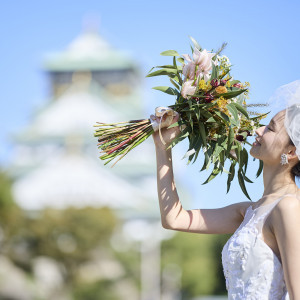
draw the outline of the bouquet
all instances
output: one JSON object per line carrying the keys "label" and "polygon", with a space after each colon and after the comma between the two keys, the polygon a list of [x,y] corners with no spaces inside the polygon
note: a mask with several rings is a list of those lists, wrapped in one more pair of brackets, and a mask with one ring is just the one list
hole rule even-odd
{"label": "bouquet", "polygon": [[[168,147],[172,147],[184,139],[188,138],[189,146],[184,158],[193,163],[197,160],[200,150],[204,153],[203,165],[200,171],[207,170],[213,165],[212,171],[203,184],[207,183],[224,171],[228,174],[227,183],[227,194],[236,172],[240,186],[246,197],[251,200],[246,190],[245,181],[253,183],[246,175],[248,160],[248,153],[244,146],[249,143],[246,138],[253,135],[257,127],[262,126],[260,122],[268,113],[263,114],[247,110],[252,106],[263,106],[267,104],[258,104],[246,105],[249,92],[249,82],[243,83],[233,78],[230,72],[232,66],[228,58],[221,53],[227,44],[223,44],[217,52],[204,50],[192,37],[192,57],[187,54],[181,56],[174,50],[163,51],[160,55],[172,57],[172,64],[154,67],[149,72],[147,77],[160,76],[167,76],[172,86],[158,86],[153,88],[175,97],[175,103],[166,107],[158,107],[155,111],[156,117],[165,117],[164,127],[170,127],[180,126],[181,132]],[[148,138],[155,130],[161,131],[162,124],[150,118],[117,123],[107,124],[98,122],[96,126],[95,137],[98,137],[98,147],[101,151],[100,159],[105,160],[105,164],[115,160],[114,165],[130,151]],[[181,116],[178,122],[171,124],[176,111]],[[256,176],[260,176],[263,166],[262,161],[260,161]],[[230,166],[228,171],[224,168],[226,159],[230,161]],[[160,133],[163,144],[164,142]]]}

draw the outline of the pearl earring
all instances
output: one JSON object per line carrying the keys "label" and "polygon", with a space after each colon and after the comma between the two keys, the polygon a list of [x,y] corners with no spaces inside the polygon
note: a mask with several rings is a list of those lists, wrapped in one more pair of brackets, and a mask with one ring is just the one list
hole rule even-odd
{"label": "pearl earring", "polygon": [[287,154],[283,153],[281,156],[281,165],[288,164],[288,159]]}

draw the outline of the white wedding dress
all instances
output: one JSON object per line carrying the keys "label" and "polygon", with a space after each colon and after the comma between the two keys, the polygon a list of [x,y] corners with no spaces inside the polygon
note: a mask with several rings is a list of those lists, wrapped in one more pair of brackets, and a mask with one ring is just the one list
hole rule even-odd
{"label": "white wedding dress", "polygon": [[289,300],[286,285],[284,279],[283,269],[280,261],[273,251],[262,239],[262,230],[264,222],[271,211],[284,196],[272,202],[253,209],[251,205],[247,208],[244,219],[239,227],[226,243],[222,251],[222,261],[224,273],[226,280],[226,286],[228,293],[228,299],[259,300]]}

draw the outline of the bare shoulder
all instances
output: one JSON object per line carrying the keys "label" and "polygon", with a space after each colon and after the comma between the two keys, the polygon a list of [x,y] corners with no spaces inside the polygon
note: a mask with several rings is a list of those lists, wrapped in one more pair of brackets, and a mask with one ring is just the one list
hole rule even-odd
{"label": "bare shoulder", "polygon": [[290,222],[291,226],[297,219],[297,224],[300,219],[300,198],[290,195],[292,196],[286,196],[279,201],[279,202],[274,208],[271,213],[271,222],[273,226],[274,227],[279,226],[284,224],[288,225]]}
{"label": "bare shoulder", "polygon": [[276,205],[274,209],[274,213],[277,214],[283,215],[293,213],[300,213],[300,200],[299,198],[295,196],[289,195],[290,196],[286,196],[280,200],[278,204]]}

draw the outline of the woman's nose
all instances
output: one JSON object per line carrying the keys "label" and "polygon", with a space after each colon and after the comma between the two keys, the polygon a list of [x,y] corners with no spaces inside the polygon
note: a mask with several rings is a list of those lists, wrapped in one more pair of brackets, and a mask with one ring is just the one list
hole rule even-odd
{"label": "woman's nose", "polygon": [[259,128],[255,130],[255,133],[259,136],[261,136],[264,130],[264,128],[267,126],[263,126],[259,127]]}

